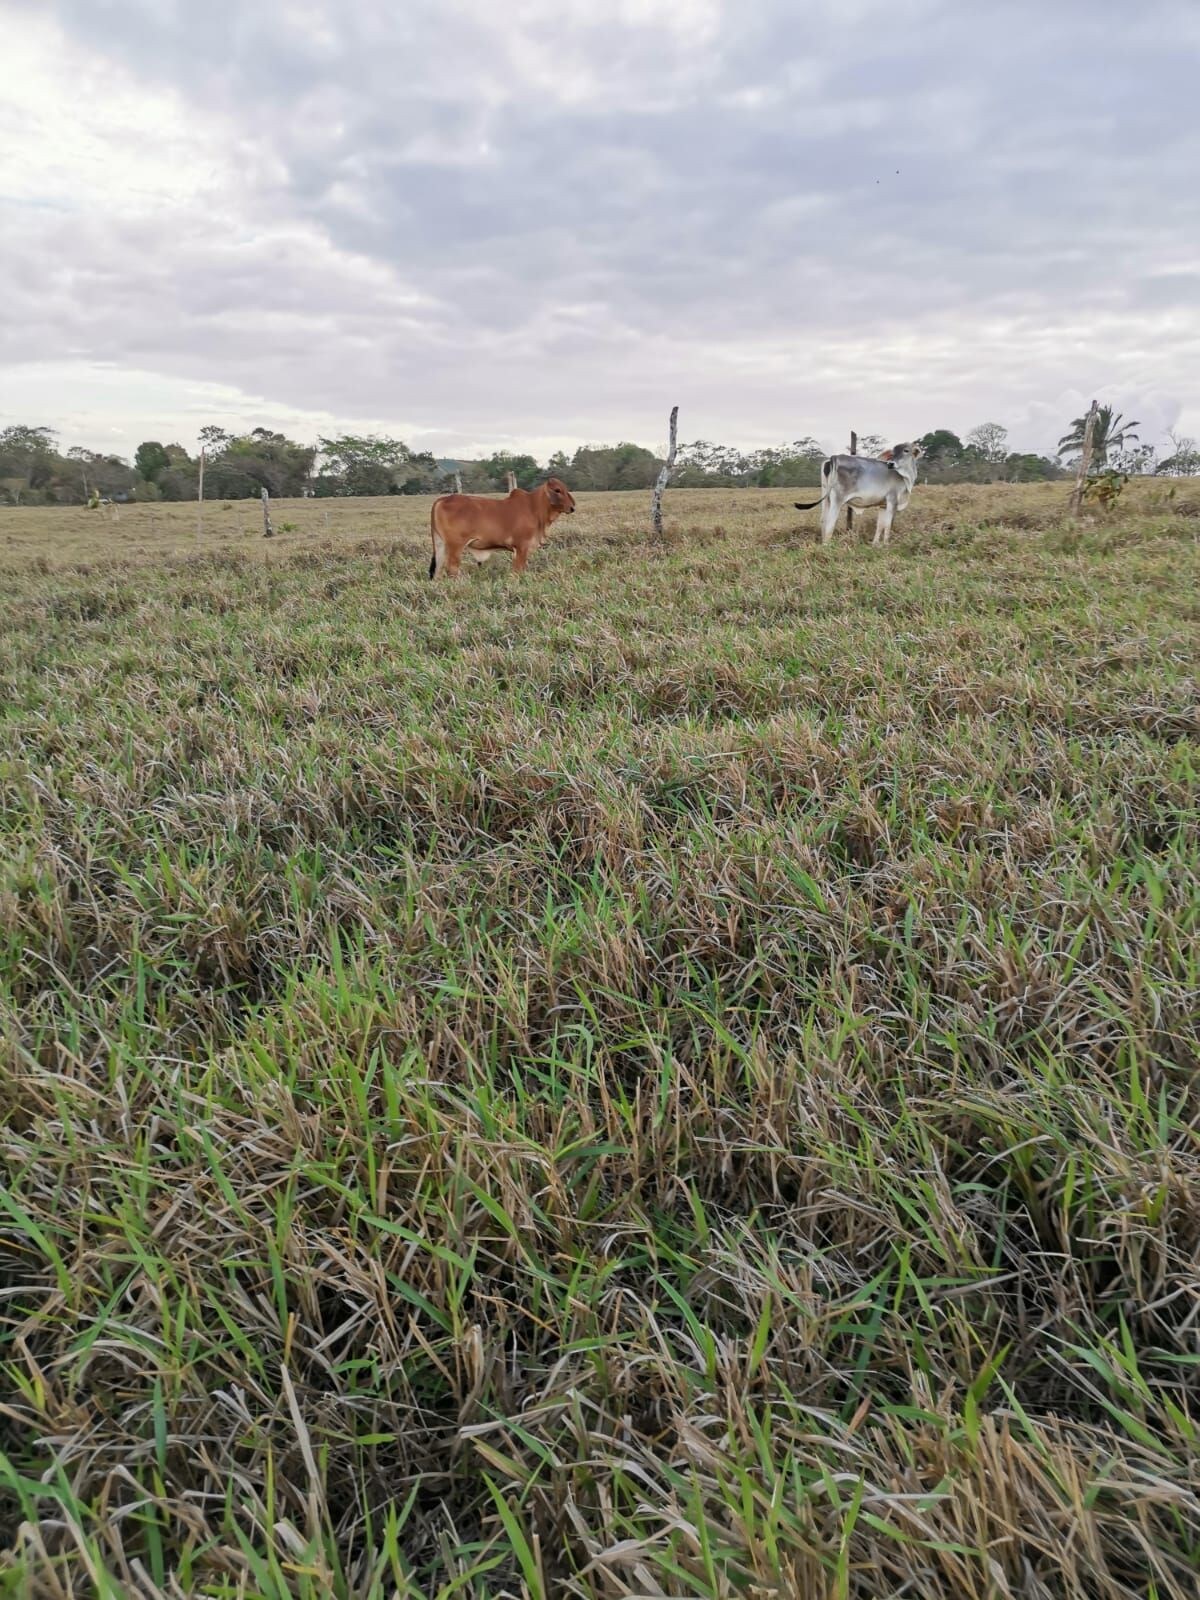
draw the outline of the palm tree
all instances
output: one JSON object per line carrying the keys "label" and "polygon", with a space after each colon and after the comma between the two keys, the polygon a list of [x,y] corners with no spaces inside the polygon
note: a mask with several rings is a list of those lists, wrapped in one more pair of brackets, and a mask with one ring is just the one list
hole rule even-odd
{"label": "palm tree", "polygon": [[[1111,406],[1100,406],[1097,411],[1093,434],[1093,465],[1102,467],[1107,464],[1109,453],[1122,451],[1128,441],[1135,441],[1139,437],[1134,430],[1141,425],[1136,421],[1126,421],[1122,414],[1114,412]],[[1059,456],[1082,453],[1087,415],[1074,420],[1068,433],[1060,439],[1057,452]]]}

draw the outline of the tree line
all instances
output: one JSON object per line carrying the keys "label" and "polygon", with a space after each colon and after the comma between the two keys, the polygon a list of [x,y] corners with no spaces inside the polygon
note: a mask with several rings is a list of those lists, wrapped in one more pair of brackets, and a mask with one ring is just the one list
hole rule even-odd
{"label": "tree line", "polygon": [[[201,429],[194,454],[178,443],[142,442],[132,460],[75,446],[61,452],[53,429],[17,424],[0,430],[0,503],[25,505],[86,504],[101,500],[184,501],[197,499],[203,450],[205,499],[224,501],[259,496],[264,488],[272,497],[413,495],[446,492],[459,477],[466,492],[502,493],[511,473],[520,487],[531,488],[548,474],[564,478],[576,492],[650,489],[663,463],[657,453],[634,443],[581,446],[570,455],[558,450],[544,465],[531,455],[497,452],[483,460],[449,461],[410,449],[403,441],[372,435],[322,437],[309,446],[262,427],[237,435],[213,425]],[[935,429],[923,435],[922,481],[935,483],[1049,480],[1064,475],[1063,461],[1080,455],[1084,418],[1074,420],[1053,457],[1010,451],[1003,425],[983,423],[961,437],[948,428]],[[808,487],[818,484],[826,449],[809,436],[774,447],[748,451],[702,439],[680,447],[673,482],[680,487]],[[1164,456],[1138,440],[1138,424],[1102,407],[1094,434],[1093,470],[1178,475],[1200,474],[1200,453],[1194,440],[1171,435],[1171,452]],[[862,434],[859,453],[879,455],[888,443],[881,435]]]}

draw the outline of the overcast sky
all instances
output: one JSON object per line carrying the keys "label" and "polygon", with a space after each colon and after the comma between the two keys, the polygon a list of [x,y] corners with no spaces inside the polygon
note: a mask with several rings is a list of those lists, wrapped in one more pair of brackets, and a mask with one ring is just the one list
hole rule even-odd
{"label": "overcast sky", "polygon": [[0,421],[54,425],[63,440],[128,453],[147,435],[192,446],[202,424],[279,427],[304,438],[342,428],[385,430],[442,456],[620,440],[663,444],[669,405],[681,405],[681,434],[752,446],[812,435],[832,447],[853,427],[897,438],[996,419],[1019,447],[1049,449],[1094,393],[1142,419],[1150,441],[1173,424],[1200,435],[1200,3],[1196,0],[997,0],[987,8],[956,0],[53,0],[0,0]]}

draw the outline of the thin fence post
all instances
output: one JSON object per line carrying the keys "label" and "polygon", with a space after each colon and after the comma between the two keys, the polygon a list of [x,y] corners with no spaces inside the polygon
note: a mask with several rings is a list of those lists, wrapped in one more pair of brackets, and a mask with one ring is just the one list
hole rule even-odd
{"label": "thin fence post", "polygon": [[517,482],[515,474],[510,469],[506,474],[506,485],[508,494],[512,494],[517,489]]}
{"label": "thin fence post", "polygon": [[1086,417],[1080,458],[1075,485],[1070,499],[1070,514],[1078,517],[1081,507],[1084,490],[1091,463],[1093,448],[1094,431],[1098,415],[1098,402],[1094,398]]}
{"label": "thin fence post", "polygon": [[261,493],[264,527],[263,537],[267,539],[274,537],[270,516],[270,497],[267,488],[263,485]]}
{"label": "thin fence post", "polygon": [[453,475],[454,491],[457,494],[462,494],[463,488],[461,472],[455,471]]}
{"label": "thin fence post", "polygon": [[205,474],[206,450],[202,445],[199,460],[198,496],[197,505],[197,536],[201,537],[203,528],[204,478]]}
{"label": "thin fence post", "polygon": [[[856,456],[858,452],[858,437],[856,431],[852,430],[850,436],[850,447],[849,452],[852,456]],[[852,507],[847,507],[847,533],[852,535],[854,527],[854,511]]]}
{"label": "thin fence post", "polygon": [[663,533],[662,496],[675,464],[677,445],[677,437],[678,405],[674,405],[670,414],[668,455],[661,469],[653,491],[651,514],[651,524],[653,535],[660,540]]}

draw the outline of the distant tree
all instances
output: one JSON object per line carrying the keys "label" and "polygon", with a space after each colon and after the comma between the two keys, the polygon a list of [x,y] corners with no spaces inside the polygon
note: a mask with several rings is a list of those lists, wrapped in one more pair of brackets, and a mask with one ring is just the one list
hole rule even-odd
{"label": "distant tree", "polygon": [[440,474],[436,461],[429,453],[413,453],[403,441],[371,435],[345,435],[332,438],[321,437],[319,441],[322,469],[315,485],[318,494],[366,496],[424,492],[436,487]]}
{"label": "distant tree", "polygon": [[859,435],[857,441],[857,453],[864,456],[879,457],[888,446],[884,436],[868,433]]}
{"label": "distant tree", "polygon": [[1200,452],[1195,439],[1172,432],[1168,434],[1172,449],[1172,454],[1158,464],[1157,473],[1169,476],[1189,476],[1200,474]]}
{"label": "distant tree", "polygon": [[310,476],[316,452],[313,447],[301,445],[272,430],[257,428],[249,434],[231,439],[217,461],[209,490],[209,477],[206,470],[206,496],[233,498],[258,495],[265,486],[271,496],[292,497],[300,495]]}
{"label": "distant tree", "polygon": [[487,494],[495,492],[497,485],[486,463],[481,461],[459,462],[459,471],[462,479],[463,491],[469,494]]}
{"label": "distant tree", "polygon": [[[1134,430],[1141,425],[1136,421],[1128,421],[1110,406],[1099,406],[1093,434],[1093,466],[1098,469],[1107,465],[1110,455],[1120,452],[1128,441],[1136,441],[1138,436]],[[1069,430],[1059,441],[1057,452],[1059,457],[1080,455],[1082,451],[1087,415],[1074,419]]]}
{"label": "distant tree", "polygon": [[620,490],[649,488],[659,472],[660,462],[653,452],[640,445],[624,442],[613,446],[583,446],[576,450],[571,463],[569,479],[572,488],[586,490]]}
{"label": "distant tree", "polygon": [[487,476],[490,486],[496,489],[507,488],[507,476],[510,471],[514,474],[518,487],[529,490],[535,487],[541,476],[541,470],[535,458],[527,454],[518,455],[507,452],[496,452],[481,464]]}
{"label": "distant tree", "polygon": [[430,452],[410,453],[408,463],[408,472],[399,483],[399,492],[406,495],[430,493],[441,489],[441,471],[436,460]]}
{"label": "distant tree", "polygon": [[53,455],[56,451],[56,433],[48,427],[13,424],[0,431],[0,450],[7,454],[16,453],[24,455]]}
{"label": "distant tree", "polygon": [[957,466],[961,460],[964,448],[962,440],[950,430],[941,428],[927,433],[918,441],[924,450],[928,467],[939,466],[948,467]]}
{"label": "distant tree", "polygon": [[564,451],[560,450],[552,455],[547,464],[547,475],[566,480],[570,472],[571,463]]}
{"label": "distant tree", "polygon": [[997,465],[1004,462],[1007,454],[1006,445],[1008,430],[998,423],[991,422],[978,425],[968,433],[965,443],[966,447],[974,450],[983,461]]}
{"label": "distant tree", "polygon": [[613,490],[640,490],[652,487],[658,477],[661,466],[660,458],[650,449],[630,442],[622,442],[597,454],[597,465],[607,478],[606,487]]}
{"label": "distant tree", "polygon": [[1032,453],[1010,453],[1005,459],[1003,465],[1005,479],[1012,482],[1029,482],[1051,480],[1062,476],[1062,469],[1056,462]]}
{"label": "distant tree", "polygon": [[807,437],[793,441],[785,447],[783,460],[779,464],[776,482],[779,487],[811,487],[819,484],[821,465],[827,455],[826,450],[813,438]]}
{"label": "distant tree", "polygon": [[744,478],[748,471],[748,459],[739,449],[705,440],[697,440],[691,443],[679,446],[674,481],[679,487],[692,487],[733,484]]}
{"label": "distant tree", "polygon": [[[106,498],[127,495],[137,480],[136,472],[121,458],[91,451],[83,447],[72,447],[67,453],[67,460],[77,465],[81,490],[85,478],[89,491]],[[69,476],[65,482],[73,499],[74,481]]]}
{"label": "distant tree", "polygon": [[1138,444],[1129,446],[1115,453],[1110,460],[1110,465],[1118,472],[1126,477],[1155,475],[1157,468],[1157,450],[1152,444]]}
{"label": "distant tree", "polygon": [[758,487],[795,487],[812,485],[819,481],[820,464],[825,456],[824,449],[809,437],[776,447],[763,448],[752,452],[741,459],[740,470],[733,482],[751,484]]}
{"label": "distant tree", "polygon": [[0,431],[0,481],[13,503],[33,503],[51,498],[51,488],[62,459],[57,455],[56,436],[50,428],[14,424]]}
{"label": "distant tree", "polygon": [[156,482],[158,475],[170,465],[170,459],[163,445],[156,441],[146,441],[139,445],[135,453],[134,463],[139,478],[147,482]]}
{"label": "distant tree", "polygon": [[205,451],[207,460],[214,459],[222,454],[232,440],[233,436],[221,427],[214,425],[206,425],[199,430],[198,439],[200,447]]}
{"label": "distant tree", "polygon": [[172,501],[191,500],[196,498],[199,478],[198,461],[194,461],[183,448],[177,445],[166,446],[169,462],[169,466],[159,473],[156,480],[162,492],[164,499]]}

